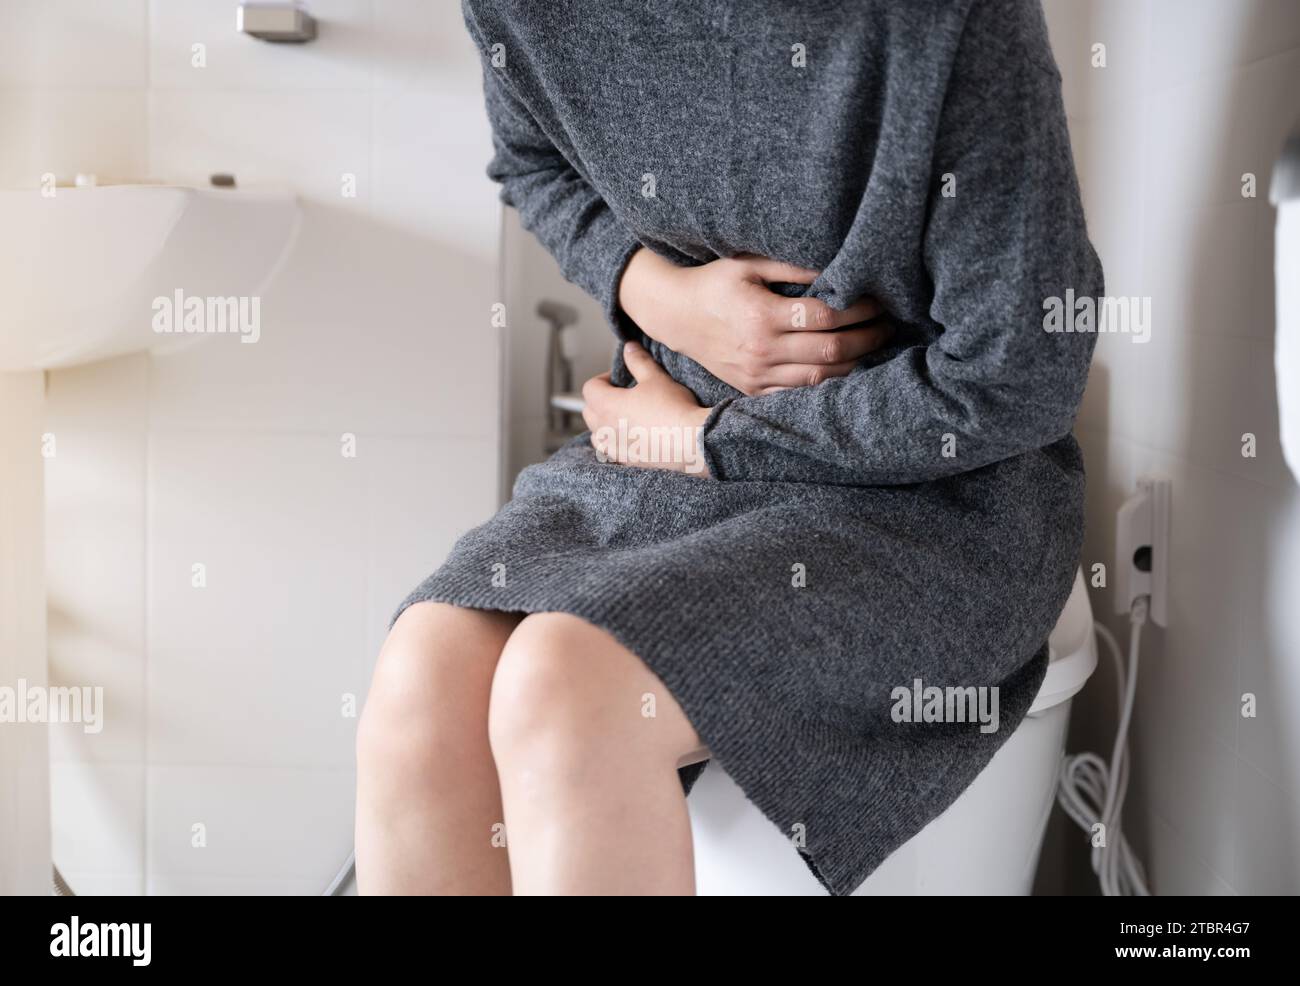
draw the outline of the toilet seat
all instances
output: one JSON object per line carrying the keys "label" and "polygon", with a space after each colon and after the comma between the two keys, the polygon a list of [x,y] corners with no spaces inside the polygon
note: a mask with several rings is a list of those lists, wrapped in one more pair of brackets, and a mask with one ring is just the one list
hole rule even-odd
{"label": "toilet seat", "polygon": [[1028,714],[1035,716],[1070,699],[1081,690],[1095,670],[1098,661],[1091,608],[1081,567],[1077,572],[1070,596],[1049,638],[1049,664],[1044,680]]}

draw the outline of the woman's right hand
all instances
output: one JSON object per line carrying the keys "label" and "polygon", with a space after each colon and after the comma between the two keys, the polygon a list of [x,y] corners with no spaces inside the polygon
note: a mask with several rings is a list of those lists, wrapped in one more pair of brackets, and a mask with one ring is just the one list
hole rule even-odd
{"label": "woman's right hand", "polygon": [[703,366],[713,375],[743,393],[754,396],[792,387],[815,385],[828,378],[847,375],[859,359],[886,344],[894,332],[889,324],[857,325],[881,314],[881,306],[873,299],[862,299],[842,312],[813,297],[788,298],[766,287],[775,282],[811,284],[819,273],[755,255],[719,259],[696,267],[680,267],[642,247],[630,259],[619,285],[619,304],[646,334]]}

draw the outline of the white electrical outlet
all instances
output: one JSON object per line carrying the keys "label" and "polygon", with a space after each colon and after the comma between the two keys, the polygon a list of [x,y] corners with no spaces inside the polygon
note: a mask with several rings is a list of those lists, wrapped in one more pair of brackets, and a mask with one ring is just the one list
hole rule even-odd
{"label": "white electrical outlet", "polygon": [[1149,619],[1161,628],[1167,626],[1170,523],[1172,482],[1168,479],[1148,476],[1139,479],[1137,492],[1122,505],[1117,516],[1115,589],[1115,608],[1117,613],[1128,613],[1138,597],[1149,596]]}

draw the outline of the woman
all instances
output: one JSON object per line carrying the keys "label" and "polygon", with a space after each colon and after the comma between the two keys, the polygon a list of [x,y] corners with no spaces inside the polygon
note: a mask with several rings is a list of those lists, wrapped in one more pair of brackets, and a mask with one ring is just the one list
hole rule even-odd
{"label": "woman", "polygon": [[[601,301],[624,346],[610,376],[585,385],[589,432],[519,476],[512,500],[403,602],[379,659],[359,735],[357,863],[363,893],[693,893],[690,833],[684,793],[712,755],[777,826],[831,894],[850,894],[887,855],[958,797],[1023,717],[1045,673],[1047,637],[1068,594],[1082,536],[1083,468],[1071,431],[1096,335],[1045,330],[1043,310],[1056,298],[1101,296],[1101,269],[1086,234],[1054,63],[1036,0],[602,3],[465,0],[466,23],[481,52],[496,152],[488,172],[570,277]],[[997,698],[998,728],[902,715],[893,693],[922,686],[987,689]]]}

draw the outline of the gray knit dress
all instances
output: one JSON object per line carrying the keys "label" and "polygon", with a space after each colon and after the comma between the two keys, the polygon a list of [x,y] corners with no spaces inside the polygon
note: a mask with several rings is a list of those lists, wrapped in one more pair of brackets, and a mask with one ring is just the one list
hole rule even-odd
{"label": "gray knit dress", "polygon": [[[1045,329],[1048,300],[1102,296],[1101,266],[1087,238],[1055,65],[1037,0],[646,0],[624,2],[464,0],[467,25],[482,54],[495,152],[487,171],[568,276],[601,302],[618,337],[641,340],[665,369],[711,409],[703,437],[710,479],[599,462],[584,435],[519,475],[511,501],[489,522],[463,536],[445,563],[407,597],[503,611],[571,613],[603,628],[641,657],[675,696],[715,758],[798,851],[829,893],[844,896],[965,789],[1025,715],[1046,670],[1046,640],[1067,597],[1082,538],[1083,471],[1071,428],[1084,388],[1096,333]],[[749,398],[643,333],[618,307],[616,286],[629,256],[642,245],[683,266],[750,252],[823,272],[811,287],[783,286],[843,309],[864,295],[879,298],[901,331],[845,378]],[[985,733],[978,723],[898,721],[894,690],[922,686],[999,689],[999,729]],[[631,382],[616,358],[614,382]],[[682,772],[687,791],[699,768]]]}

